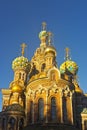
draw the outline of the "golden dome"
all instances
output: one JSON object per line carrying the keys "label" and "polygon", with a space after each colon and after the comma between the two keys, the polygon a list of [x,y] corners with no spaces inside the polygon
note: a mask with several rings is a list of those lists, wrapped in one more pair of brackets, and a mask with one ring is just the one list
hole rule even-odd
{"label": "golden dome", "polygon": [[56,57],[56,50],[53,46],[49,45],[51,46],[47,46],[45,50],[45,54],[49,53],[53,53]]}
{"label": "golden dome", "polygon": [[13,85],[15,86],[12,86],[11,90],[12,88],[12,92],[16,92],[21,93],[22,91],[22,87],[18,85]]}
{"label": "golden dome", "polygon": [[68,60],[64,62],[60,67],[60,71],[61,73],[65,73],[67,71],[73,74],[76,74],[78,70],[78,66],[75,62],[71,60]]}
{"label": "golden dome", "polygon": [[30,63],[27,58],[23,57],[25,56],[21,56],[16,58],[15,58],[12,63],[12,68],[13,70],[20,69],[30,70]]}

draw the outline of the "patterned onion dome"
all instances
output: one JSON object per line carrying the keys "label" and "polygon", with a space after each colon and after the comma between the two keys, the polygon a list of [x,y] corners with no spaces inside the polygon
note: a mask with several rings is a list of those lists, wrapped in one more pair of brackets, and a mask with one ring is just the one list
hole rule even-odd
{"label": "patterned onion dome", "polygon": [[74,61],[68,60],[64,62],[60,67],[60,71],[62,74],[66,72],[67,71],[73,74],[76,74],[78,71],[78,66]]}
{"label": "patterned onion dome", "polygon": [[12,64],[12,68],[13,70],[20,69],[30,70],[30,63],[27,58],[23,57],[25,56],[19,56],[21,57],[17,57],[17,58],[13,60]]}
{"label": "patterned onion dome", "polygon": [[46,54],[50,52],[54,54],[56,57],[56,50],[53,46],[49,45],[50,46],[47,46],[45,50],[45,54]]}
{"label": "patterned onion dome", "polygon": [[40,39],[45,38],[48,36],[47,32],[44,30],[39,33],[39,37]]}

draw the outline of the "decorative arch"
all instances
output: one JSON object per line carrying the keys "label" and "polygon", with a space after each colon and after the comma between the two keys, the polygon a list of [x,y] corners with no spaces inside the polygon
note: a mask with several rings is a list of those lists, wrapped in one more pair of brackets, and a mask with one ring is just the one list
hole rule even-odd
{"label": "decorative arch", "polygon": [[52,80],[53,80],[57,81],[60,77],[60,73],[58,69],[55,67],[51,69],[50,69],[48,73],[48,77]]}
{"label": "decorative arch", "polygon": [[51,117],[52,121],[55,121],[57,118],[57,108],[56,103],[56,99],[57,98],[53,97],[51,99]]}

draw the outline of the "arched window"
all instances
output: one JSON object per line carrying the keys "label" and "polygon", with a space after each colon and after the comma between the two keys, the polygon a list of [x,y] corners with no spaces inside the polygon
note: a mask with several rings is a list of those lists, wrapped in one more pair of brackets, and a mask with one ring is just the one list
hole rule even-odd
{"label": "arched window", "polygon": [[24,119],[22,117],[19,122],[19,130],[22,130],[23,128],[24,123]]}
{"label": "arched window", "polygon": [[38,102],[38,111],[39,121],[42,121],[44,118],[44,102],[42,98],[40,98]]}
{"label": "arched window", "polygon": [[33,116],[33,102],[31,100],[30,105],[30,121],[32,124]]}
{"label": "arched window", "polygon": [[46,65],[45,64],[44,62],[41,67],[41,72],[44,71]]}
{"label": "arched window", "polygon": [[56,80],[56,76],[55,72],[52,72],[51,74],[51,78],[52,80]]}
{"label": "arched window", "polygon": [[22,76],[22,80],[24,80],[24,78],[25,74],[23,72]]}
{"label": "arched window", "polygon": [[2,120],[2,126],[3,130],[7,129],[6,128],[6,119],[4,117]]}
{"label": "arched window", "polygon": [[67,109],[66,98],[63,98],[63,120],[65,124],[67,121]]}
{"label": "arched window", "polygon": [[55,115],[57,115],[56,104],[56,99],[57,98],[53,97],[51,99],[51,116],[52,120],[56,120],[57,116]]}
{"label": "arched window", "polygon": [[21,73],[19,73],[19,79],[21,79]]}
{"label": "arched window", "polygon": [[10,127],[9,129],[14,130],[15,123],[16,121],[14,117],[11,117],[9,121]]}

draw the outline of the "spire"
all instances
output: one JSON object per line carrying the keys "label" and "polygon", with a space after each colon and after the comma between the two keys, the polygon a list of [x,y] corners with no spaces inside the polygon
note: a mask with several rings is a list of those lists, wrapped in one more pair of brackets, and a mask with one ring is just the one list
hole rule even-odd
{"label": "spire", "polygon": [[67,46],[65,49],[65,58],[66,60],[70,60],[71,59],[70,56],[70,50]]}
{"label": "spire", "polygon": [[42,29],[43,31],[46,30],[46,24],[47,26],[46,22],[43,22],[42,25]]}
{"label": "spire", "polygon": [[48,32],[48,45],[50,46],[52,43],[52,36],[53,36],[52,32]]}
{"label": "spire", "polygon": [[21,51],[22,56],[24,56],[25,47],[26,49],[27,45],[24,43],[22,43],[21,46],[22,50]]}

